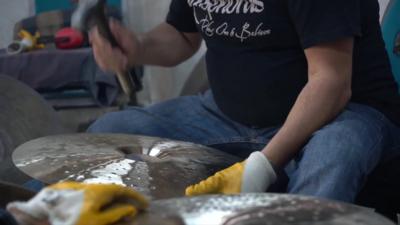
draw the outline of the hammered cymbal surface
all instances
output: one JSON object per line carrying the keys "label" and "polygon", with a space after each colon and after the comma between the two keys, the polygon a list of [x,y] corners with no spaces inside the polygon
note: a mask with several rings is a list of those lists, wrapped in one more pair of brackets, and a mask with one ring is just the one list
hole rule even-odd
{"label": "hammered cymbal surface", "polygon": [[373,212],[373,210],[359,207],[354,205],[333,201],[308,197],[289,195],[259,193],[261,194],[254,194],[202,196],[198,197],[161,200],[153,202],[148,210],[140,215],[132,223],[126,223],[126,225],[148,225],[152,224],[185,225],[295,225],[395,225],[391,221],[380,215]]}
{"label": "hammered cymbal surface", "polygon": [[114,183],[131,187],[153,199],[170,198],[184,196],[184,191],[187,186],[206,178],[214,173],[231,165],[239,160],[238,158],[214,149],[190,143],[150,137],[118,134],[72,134],[46,137],[37,139],[26,143],[18,147],[13,154],[14,163],[18,168],[30,176],[48,184],[68,180],[92,183]]}

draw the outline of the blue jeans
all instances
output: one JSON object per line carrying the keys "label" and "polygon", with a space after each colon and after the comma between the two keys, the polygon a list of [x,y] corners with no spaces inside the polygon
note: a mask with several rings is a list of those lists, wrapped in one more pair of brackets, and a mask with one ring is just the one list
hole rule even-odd
{"label": "blue jeans", "polygon": [[[287,166],[285,170],[290,179],[287,189],[288,193],[316,196],[350,202],[354,201],[356,196],[365,182],[367,176],[381,160],[387,160],[400,155],[400,128],[388,120],[383,114],[372,108],[364,105],[350,103],[343,112],[332,122],[313,134],[308,142],[299,153]],[[123,133],[162,137],[196,143],[212,147],[243,158],[247,157],[251,152],[262,150],[280,128],[278,127],[269,127],[265,128],[245,126],[229,119],[220,111],[213,100],[212,94],[209,90],[205,95],[182,97],[144,108],[133,107],[124,111],[107,114],[94,123],[87,131],[93,133]]]}
{"label": "blue jeans", "polygon": [[4,209],[1,209],[0,207],[0,224],[3,225],[18,225],[16,221],[13,216]]}

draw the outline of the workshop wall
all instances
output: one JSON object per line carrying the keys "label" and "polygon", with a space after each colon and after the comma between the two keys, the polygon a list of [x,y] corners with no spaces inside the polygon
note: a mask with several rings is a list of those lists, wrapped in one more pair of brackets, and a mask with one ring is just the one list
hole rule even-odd
{"label": "workshop wall", "polygon": [[[140,102],[146,105],[158,102],[178,96],[188,76],[205,52],[205,47],[203,47],[196,55],[181,65],[171,68],[164,68],[152,66],[145,66],[144,89],[139,95],[139,102]],[[161,22],[164,21],[169,8],[170,0],[123,0],[123,14],[126,24],[137,33],[141,33],[149,30],[157,25]]]}
{"label": "workshop wall", "polygon": [[388,4],[390,1],[391,0],[379,0],[380,6],[380,12],[381,20],[383,16],[386,8]]}
{"label": "workshop wall", "polygon": [[13,36],[13,32],[15,23],[24,18],[34,15],[35,9],[35,0],[0,0],[0,13],[1,17],[0,22],[0,48],[5,48],[12,40]]}
{"label": "workshop wall", "polygon": [[[36,13],[39,13],[53,10],[66,9],[71,9],[73,6],[74,5],[72,1],[70,0],[36,0]],[[120,7],[121,1],[122,0],[108,0],[107,3],[115,7]]]}
{"label": "workshop wall", "polygon": [[56,0],[58,1],[50,0],[36,0],[36,13],[39,13],[53,10],[58,9],[66,9],[70,8],[72,4],[70,0]]}

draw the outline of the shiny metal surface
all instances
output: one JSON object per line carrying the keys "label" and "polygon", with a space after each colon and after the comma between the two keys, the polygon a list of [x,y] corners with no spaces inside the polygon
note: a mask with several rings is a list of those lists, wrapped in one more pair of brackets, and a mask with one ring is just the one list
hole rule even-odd
{"label": "shiny metal surface", "polygon": [[14,167],[11,158],[12,152],[17,146],[30,140],[40,137],[63,133],[64,130],[56,113],[45,101],[41,96],[28,86],[17,80],[9,76],[0,74],[0,180],[21,184],[30,179]]}
{"label": "shiny metal surface", "polygon": [[32,177],[49,184],[64,180],[71,180],[92,183],[115,183],[131,187],[153,199],[170,198],[184,196],[184,191],[187,186],[208,177],[217,171],[227,167],[240,160],[239,159],[219,151],[199,145],[156,138],[130,135],[110,134],[75,134],[46,137],[27,142],[16,149],[13,155],[14,164],[24,172]]}
{"label": "shiny metal surface", "polygon": [[267,194],[245,194],[233,196],[208,196],[154,201],[147,212],[141,214],[132,222],[126,224],[133,225],[149,225],[160,224],[183,225],[292,225],[395,225],[392,222],[382,216],[375,213],[372,210],[344,203],[313,198],[289,195]]}

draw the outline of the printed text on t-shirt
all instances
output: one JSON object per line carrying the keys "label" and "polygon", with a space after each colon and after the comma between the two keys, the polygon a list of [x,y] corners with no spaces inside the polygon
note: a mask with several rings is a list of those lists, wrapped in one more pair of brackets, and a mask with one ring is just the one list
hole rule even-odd
{"label": "printed text on t-shirt", "polygon": [[252,13],[261,13],[264,9],[264,5],[263,1],[259,0],[188,0],[189,6],[194,7],[198,7],[207,12],[212,13],[231,14],[235,13],[237,14],[241,13],[243,14]]}
{"label": "printed text on t-shirt", "polygon": [[194,8],[194,16],[197,24],[205,35],[212,38],[214,35],[236,38],[243,42],[249,38],[266,36],[271,34],[271,29],[266,29],[263,22],[256,23],[255,25],[244,20],[242,23],[233,25],[225,21],[215,21],[213,18],[213,14],[223,14],[227,15],[232,14],[252,14],[264,12],[264,3],[260,0],[187,0],[189,5]]}

